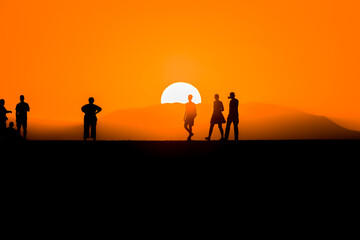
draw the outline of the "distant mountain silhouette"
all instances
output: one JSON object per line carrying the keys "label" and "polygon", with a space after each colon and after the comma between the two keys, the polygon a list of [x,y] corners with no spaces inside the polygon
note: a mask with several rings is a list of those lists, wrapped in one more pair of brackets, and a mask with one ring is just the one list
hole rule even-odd
{"label": "distant mountain silhouette", "polygon": [[99,119],[99,124],[102,124],[98,132],[106,139],[135,140],[179,140],[186,138],[188,134],[183,127],[184,124],[183,119],[185,108],[183,104],[177,103],[172,104],[164,104],[141,108],[127,109],[118,110]]}
{"label": "distant mountain silhouette", "polygon": [[[291,108],[268,104],[254,103],[239,104],[239,140],[260,140],[303,139],[360,139],[360,132],[349,130],[337,124],[326,117],[313,115]],[[173,103],[140,108],[122,109],[98,118],[98,140],[186,140],[188,134],[183,127],[183,119],[185,108],[183,104]],[[29,139],[40,140],[81,140],[83,135],[83,124],[81,119],[77,122],[56,121],[50,120],[34,119],[30,118],[28,122],[28,135]],[[195,120],[193,140],[203,140],[208,134],[212,112],[212,104],[197,104],[197,111],[198,114]],[[211,139],[216,140],[220,138],[220,132],[215,130]],[[226,119],[228,112],[228,101],[224,100],[225,111],[223,113]],[[234,138],[232,129],[229,140]]]}
{"label": "distant mountain silhouette", "polygon": [[82,139],[83,135],[83,121],[76,122],[68,121],[44,120],[46,119],[28,119],[28,129],[29,139],[40,140],[78,140]]}
{"label": "distant mountain silhouette", "polygon": [[337,124],[338,124],[343,127],[351,130],[360,131],[360,117],[358,116],[349,117],[345,117],[331,116],[332,117],[328,117]]}
{"label": "distant mountain silhouette", "polygon": [[[325,117],[308,114],[295,109],[270,104],[252,103],[240,104],[239,109],[240,122],[239,123],[239,139],[255,140],[282,139],[360,139],[360,132],[348,130],[342,127]],[[99,130],[105,139],[132,139],[155,140],[173,140],[186,139],[187,132],[182,129],[183,122],[184,104],[173,103],[175,104],[166,104],[134,109],[125,109],[119,110],[105,116],[100,119],[102,126]],[[213,107],[209,104],[197,104],[198,114],[195,120],[193,140],[203,140],[207,135]],[[224,102],[225,109],[224,114],[225,118],[228,113],[228,103]],[[219,139],[215,131],[212,139]],[[234,139],[231,134],[230,139]]]}
{"label": "distant mountain silhouette", "polygon": [[291,108],[268,104],[251,103],[249,104],[243,104],[240,114],[244,116],[240,120],[240,128],[242,129],[243,137],[250,139],[360,139],[360,132],[349,130],[337,124],[328,118],[323,116],[318,116],[310,114]]}

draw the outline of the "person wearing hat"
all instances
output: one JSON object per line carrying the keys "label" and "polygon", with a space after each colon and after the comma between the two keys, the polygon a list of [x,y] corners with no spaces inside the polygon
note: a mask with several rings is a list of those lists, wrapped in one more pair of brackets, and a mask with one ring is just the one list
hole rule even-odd
{"label": "person wearing hat", "polygon": [[238,101],[235,97],[235,93],[233,92],[231,92],[229,97],[228,98],[232,100],[230,100],[229,109],[229,114],[227,120],[226,128],[225,133],[225,140],[228,140],[230,129],[231,123],[233,123],[234,127],[234,132],[235,140],[238,140],[238,125],[239,121],[238,110]]}
{"label": "person wearing hat", "polygon": [[97,119],[96,114],[98,114],[102,109],[102,108],[94,104],[94,98],[92,97],[88,98],[89,104],[84,105],[81,109],[85,114],[84,119],[84,140],[85,142],[88,137],[89,139],[89,128],[91,128],[91,138],[93,138],[95,142],[96,140],[96,127]]}

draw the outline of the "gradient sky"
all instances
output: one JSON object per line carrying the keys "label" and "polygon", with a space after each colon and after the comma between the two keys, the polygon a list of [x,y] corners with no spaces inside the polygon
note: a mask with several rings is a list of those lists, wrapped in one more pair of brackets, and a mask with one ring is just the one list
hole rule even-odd
{"label": "gradient sky", "polygon": [[321,1],[317,0],[267,1],[202,1],[175,1],[152,1],[34,0],[28,1],[0,0],[0,98],[5,98],[8,110],[14,110],[20,94],[24,94],[31,108],[30,117],[64,120],[81,120],[83,115],[80,109],[91,95],[95,100],[95,104],[102,106],[105,114],[120,108],[140,107],[159,104],[162,92],[168,85],[178,81],[190,83],[199,89],[203,102],[211,104],[214,93],[219,93],[222,101],[227,102],[228,93],[233,90],[241,102],[261,102],[290,106],[315,114],[344,117],[360,117],[360,70],[359,66],[360,44],[360,1]]}

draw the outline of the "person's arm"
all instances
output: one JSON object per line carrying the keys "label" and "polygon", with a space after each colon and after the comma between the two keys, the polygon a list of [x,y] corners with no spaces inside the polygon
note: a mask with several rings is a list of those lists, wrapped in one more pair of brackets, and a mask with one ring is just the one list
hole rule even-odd
{"label": "person's arm", "polygon": [[219,110],[224,111],[224,107],[222,101],[221,104],[221,109]]}
{"label": "person's arm", "polygon": [[102,112],[102,108],[101,107],[97,107],[95,114],[98,114],[101,110]]}
{"label": "person's arm", "polygon": [[5,112],[8,113],[12,113],[12,111],[8,111],[5,107]]}
{"label": "person's arm", "polygon": [[29,113],[30,109],[30,108],[28,104],[27,105],[27,110]]}

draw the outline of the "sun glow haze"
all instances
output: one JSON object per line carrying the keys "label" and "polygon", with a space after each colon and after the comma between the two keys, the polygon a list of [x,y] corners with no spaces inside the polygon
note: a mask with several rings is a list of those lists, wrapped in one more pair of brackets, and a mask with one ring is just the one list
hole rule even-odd
{"label": "sun glow haze", "polygon": [[167,103],[183,103],[183,104],[188,102],[188,95],[192,95],[193,97],[192,101],[196,104],[202,103],[201,102],[201,97],[199,92],[195,87],[190,84],[182,82],[179,82],[172,84],[165,89],[161,97],[161,102],[162,104]]}

